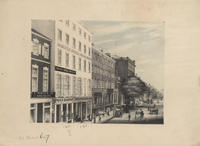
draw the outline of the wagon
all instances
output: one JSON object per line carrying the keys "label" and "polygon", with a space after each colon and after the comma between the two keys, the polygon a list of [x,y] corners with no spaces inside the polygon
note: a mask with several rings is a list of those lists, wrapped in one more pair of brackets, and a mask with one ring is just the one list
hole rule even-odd
{"label": "wagon", "polygon": [[115,117],[121,117],[122,115],[122,110],[120,109],[116,109],[115,113]]}
{"label": "wagon", "polygon": [[158,114],[158,108],[150,108],[150,114]]}

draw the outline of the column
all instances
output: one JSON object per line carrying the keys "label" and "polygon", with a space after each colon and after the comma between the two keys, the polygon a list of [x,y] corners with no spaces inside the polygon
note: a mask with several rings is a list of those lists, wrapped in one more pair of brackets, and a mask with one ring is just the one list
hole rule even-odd
{"label": "column", "polygon": [[50,123],[52,123],[52,102],[50,102]]}
{"label": "column", "polygon": [[37,105],[39,104],[35,103],[36,107],[35,105],[35,123],[37,123]]}
{"label": "column", "polygon": [[81,119],[82,121],[82,102],[80,102],[81,108],[80,106],[80,111]]}
{"label": "column", "polygon": [[43,121],[45,120],[44,118],[45,116],[44,117],[45,111],[44,113],[45,108],[44,105],[46,104],[42,103],[42,123],[46,123]]}
{"label": "column", "polygon": [[66,122],[68,122],[68,104],[66,104]]}
{"label": "column", "polygon": [[74,110],[75,116],[78,115],[79,117],[79,107],[78,109],[79,103],[74,103],[75,105],[75,112]]}
{"label": "column", "polygon": [[63,122],[63,103],[60,104],[60,110],[61,108],[60,113],[61,118],[60,116],[60,122]]}
{"label": "column", "polygon": [[73,102],[71,105],[72,116],[72,120],[71,120],[73,124],[74,113],[73,108]]}
{"label": "column", "polygon": [[54,109],[54,123],[56,123],[57,111],[57,107],[56,109],[57,105],[58,104],[55,104]]}
{"label": "column", "polygon": [[88,116],[87,113],[88,108],[87,110],[87,104],[88,102],[86,100],[85,106],[86,110],[85,114],[86,118],[85,116],[86,120]]}

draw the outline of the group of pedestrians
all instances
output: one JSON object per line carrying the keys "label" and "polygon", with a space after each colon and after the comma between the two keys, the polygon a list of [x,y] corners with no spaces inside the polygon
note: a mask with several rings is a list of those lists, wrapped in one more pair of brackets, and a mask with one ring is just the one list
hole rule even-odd
{"label": "group of pedestrians", "polygon": [[107,111],[107,112],[101,115],[101,114],[98,115],[94,114],[93,120],[94,118],[94,123],[98,122],[96,120],[97,116],[98,117],[98,121],[101,122],[102,120],[102,116],[104,120],[104,118],[107,114],[108,118],[110,115],[110,111]]}
{"label": "group of pedestrians", "polygon": [[[138,109],[137,111],[136,109],[135,115],[135,119],[137,119],[137,115],[139,115],[139,119],[142,120],[144,117],[144,111],[142,109]],[[130,112],[129,110],[128,117],[129,122],[131,118],[131,116]]]}
{"label": "group of pedestrians", "polygon": [[144,117],[144,111],[141,109],[137,109],[137,111],[135,113],[135,119],[137,119],[137,115],[139,115],[138,119],[139,118],[141,121]]}

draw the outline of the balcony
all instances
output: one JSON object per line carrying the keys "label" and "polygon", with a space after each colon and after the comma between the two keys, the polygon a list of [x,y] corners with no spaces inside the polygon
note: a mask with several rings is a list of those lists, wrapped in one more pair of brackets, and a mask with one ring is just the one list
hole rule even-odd
{"label": "balcony", "polygon": [[55,97],[55,92],[32,92],[31,95],[32,98],[51,98]]}

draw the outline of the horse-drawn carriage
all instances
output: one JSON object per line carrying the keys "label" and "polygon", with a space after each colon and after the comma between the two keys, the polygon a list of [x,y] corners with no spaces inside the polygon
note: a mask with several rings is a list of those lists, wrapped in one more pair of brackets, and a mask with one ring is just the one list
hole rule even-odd
{"label": "horse-drawn carriage", "polygon": [[149,111],[150,114],[158,114],[158,108],[153,107],[155,108],[150,108]]}
{"label": "horse-drawn carriage", "polygon": [[144,116],[144,114],[143,110],[139,109],[137,111],[136,109],[135,115],[135,119],[139,119],[142,120]]}

